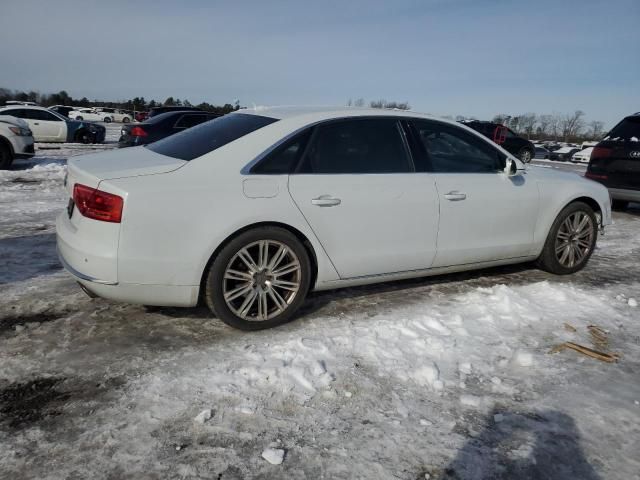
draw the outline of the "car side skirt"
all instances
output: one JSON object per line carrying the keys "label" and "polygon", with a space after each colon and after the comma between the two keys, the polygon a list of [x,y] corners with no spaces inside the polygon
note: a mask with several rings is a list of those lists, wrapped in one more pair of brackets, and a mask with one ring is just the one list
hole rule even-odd
{"label": "car side skirt", "polygon": [[434,276],[451,273],[488,268],[506,265],[530,262],[537,259],[538,255],[531,256],[519,257],[484,262],[456,265],[426,269],[400,272],[362,277],[351,278],[325,282],[317,283],[313,289],[314,291],[318,291],[350,287],[392,281]]}

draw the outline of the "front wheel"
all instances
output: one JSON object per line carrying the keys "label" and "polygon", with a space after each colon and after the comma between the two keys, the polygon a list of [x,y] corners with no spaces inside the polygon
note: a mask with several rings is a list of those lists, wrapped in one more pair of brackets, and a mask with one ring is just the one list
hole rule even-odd
{"label": "front wheel", "polygon": [[597,219],[590,206],[582,202],[574,202],[563,209],[554,222],[550,230],[542,252],[537,262],[539,267],[549,272],[560,275],[569,274],[579,271],[584,267],[592,254],[595,247],[597,236]]}
{"label": "front wheel", "polygon": [[83,121],[83,117],[81,116],[76,116],[76,118],[74,118],[78,121]]}
{"label": "front wheel", "polygon": [[233,327],[243,330],[259,330],[276,326],[287,322],[304,301],[310,285],[311,271],[309,256],[305,248],[295,235],[284,229],[276,227],[263,227],[244,232],[232,240],[222,249],[213,262],[208,273],[205,286],[205,300],[210,309],[223,321]]}
{"label": "front wheel", "polygon": [[104,122],[107,123],[111,123],[112,121],[111,117],[108,117],[108,116],[104,118]]}
{"label": "front wheel", "polygon": [[524,163],[528,163],[532,160],[533,155],[530,149],[524,148],[520,150],[518,154],[518,158]]}
{"label": "front wheel", "polygon": [[123,117],[122,122],[123,123],[129,123],[131,121],[129,117]]}

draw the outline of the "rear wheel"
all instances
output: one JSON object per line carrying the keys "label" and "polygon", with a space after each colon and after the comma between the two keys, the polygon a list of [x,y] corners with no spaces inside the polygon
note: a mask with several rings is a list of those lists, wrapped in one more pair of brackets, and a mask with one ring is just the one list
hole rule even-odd
{"label": "rear wheel", "polygon": [[107,123],[111,123],[112,121],[111,117],[108,116],[104,118],[104,122]]}
{"label": "rear wheel", "polygon": [[79,121],[82,121],[83,119],[83,117],[81,116],[76,116],[76,117],[75,119]]}
{"label": "rear wheel", "polygon": [[612,203],[612,209],[619,210],[626,210],[628,207],[629,203],[628,201],[618,200],[613,200]]}
{"label": "rear wheel", "polygon": [[13,158],[11,150],[6,144],[0,143],[0,170],[8,169],[11,165],[13,161]]}
{"label": "rear wheel", "polygon": [[528,163],[532,160],[533,154],[531,150],[527,148],[522,148],[518,153],[518,158],[524,163]]}
{"label": "rear wheel", "polygon": [[552,273],[561,275],[573,273],[583,269],[593,252],[597,237],[597,220],[592,208],[582,202],[574,202],[566,207],[557,217],[550,230],[543,250],[537,262],[539,267]]}
{"label": "rear wheel", "polygon": [[122,122],[123,123],[129,123],[131,121],[129,117],[123,117]]}
{"label": "rear wheel", "polygon": [[294,235],[285,229],[274,227],[262,227],[242,233],[227,244],[219,253],[209,269],[205,286],[205,299],[208,306],[219,318],[230,326],[244,330],[258,330],[273,327],[287,322],[302,304],[309,289],[311,274],[310,260],[306,249]]}

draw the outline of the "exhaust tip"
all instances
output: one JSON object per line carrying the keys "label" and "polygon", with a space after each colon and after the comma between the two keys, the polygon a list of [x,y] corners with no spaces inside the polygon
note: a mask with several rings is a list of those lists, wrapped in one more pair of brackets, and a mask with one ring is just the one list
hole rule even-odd
{"label": "exhaust tip", "polygon": [[79,282],[77,282],[83,292],[91,299],[98,298],[98,295],[97,295],[86,287],[86,286]]}

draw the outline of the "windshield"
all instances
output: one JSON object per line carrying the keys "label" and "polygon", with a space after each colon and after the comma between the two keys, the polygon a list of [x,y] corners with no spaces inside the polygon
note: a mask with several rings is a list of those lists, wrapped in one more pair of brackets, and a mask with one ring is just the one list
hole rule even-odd
{"label": "windshield", "polygon": [[257,115],[232,113],[201,124],[151,144],[147,148],[157,153],[171,157],[189,161],[199,157],[272,123],[276,123],[277,119]]}

